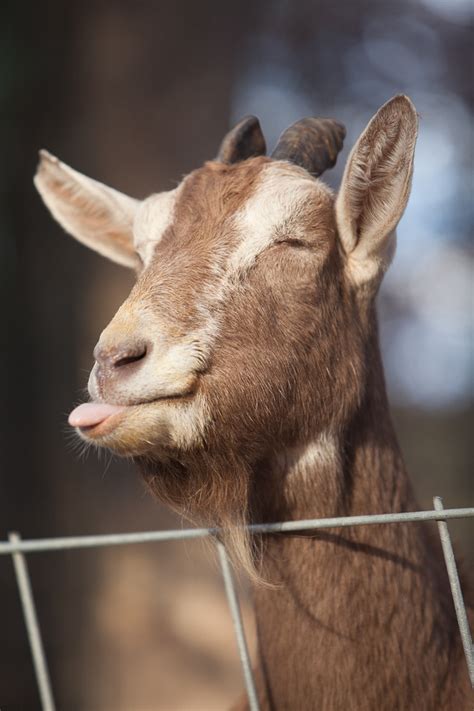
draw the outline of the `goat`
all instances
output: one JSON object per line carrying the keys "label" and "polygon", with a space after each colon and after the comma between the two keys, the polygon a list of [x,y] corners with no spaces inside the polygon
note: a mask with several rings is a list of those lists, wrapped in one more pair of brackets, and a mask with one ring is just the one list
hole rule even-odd
{"label": "goat", "polygon": [[78,406],[68,420],[85,442],[134,458],[154,495],[191,519],[223,527],[230,552],[252,576],[259,644],[256,678],[262,710],[434,711],[468,709],[469,684],[447,580],[438,550],[424,524],[360,527],[333,532],[264,536],[254,551],[243,525],[249,522],[408,511],[417,507],[391,422],[378,343],[375,296],[395,250],[395,230],[409,197],[418,124],[416,111],[407,96],[395,96],[375,114],[351,151],[337,198],[318,177],[335,162],[345,136],[345,127],[331,119],[303,119],[286,130],[269,158],[258,119],[246,116],[223,140],[217,158],[186,176],[176,189],[138,201],[80,174],[44,151],[34,181],[45,203],[65,230],[97,252],[136,271],[136,285],[99,338],[89,382],[91,402]]}

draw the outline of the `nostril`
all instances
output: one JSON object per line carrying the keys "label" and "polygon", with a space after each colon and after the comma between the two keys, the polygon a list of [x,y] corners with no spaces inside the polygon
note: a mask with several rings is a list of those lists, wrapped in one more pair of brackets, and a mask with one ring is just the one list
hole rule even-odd
{"label": "nostril", "polygon": [[134,363],[143,359],[146,355],[147,351],[146,347],[143,347],[142,351],[138,353],[129,353],[122,355],[118,355],[117,359],[113,360],[113,367],[118,368]]}
{"label": "nostril", "polygon": [[123,343],[118,346],[98,346],[94,351],[94,356],[98,366],[103,370],[113,370],[127,366],[142,360],[145,358],[149,349],[148,344],[141,342],[134,342],[132,343]]}

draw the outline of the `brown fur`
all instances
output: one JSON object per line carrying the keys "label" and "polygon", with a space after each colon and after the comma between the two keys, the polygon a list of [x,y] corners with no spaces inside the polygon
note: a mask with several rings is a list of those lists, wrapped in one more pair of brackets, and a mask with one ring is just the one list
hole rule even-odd
{"label": "brown fur", "polygon": [[[156,495],[188,516],[228,525],[242,523],[248,508],[259,509],[259,497],[249,494],[249,486],[255,487],[251,470],[280,447],[307,439],[328,428],[337,428],[339,420],[352,410],[359,396],[360,348],[353,343],[361,337],[351,326],[353,306],[340,277],[335,278],[340,260],[331,202],[328,198],[325,213],[318,204],[309,210],[307,230],[313,242],[310,259],[306,250],[282,244],[271,248],[258,259],[242,288],[236,288],[228,302],[210,366],[200,379],[199,387],[213,415],[213,421],[206,433],[206,446],[195,451],[179,453],[179,463],[175,462],[176,452],[170,452],[164,464],[146,456],[140,460],[145,475]],[[137,284],[138,294],[152,300],[155,289],[161,303],[153,306],[170,311],[160,274],[165,269],[173,286],[173,311],[179,314],[181,306],[189,318],[189,306],[207,278],[206,265],[225,239],[235,239],[231,232],[222,234],[222,221],[248,199],[261,169],[269,159],[257,159],[231,169],[211,163],[188,178],[176,211],[172,237],[163,239],[156,251],[154,262]],[[187,248],[192,255],[193,273],[181,277]],[[342,297],[348,301],[346,313],[336,306]],[[246,559],[245,550],[233,550],[238,559]],[[313,387],[313,373],[318,373],[318,390]],[[332,402],[339,402],[339,411],[333,412]],[[178,261],[173,269],[174,248]],[[307,287],[309,283],[315,286],[308,294]],[[308,348],[308,343],[318,344],[316,348]],[[308,376],[303,379],[298,376],[302,371]]]}
{"label": "brown fur", "polygon": [[[308,174],[300,168],[260,156],[230,165],[212,161],[186,178],[178,190],[172,222],[157,242],[151,261],[141,268],[130,297],[101,337],[114,345],[126,331],[129,338],[141,319],[160,336],[151,346],[164,349],[213,324],[212,340],[196,335],[199,360],[188,388],[175,398],[139,402],[118,392],[115,375],[105,378],[100,396],[116,404],[137,405],[111,428],[100,425],[83,437],[120,453],[134,456],[152,493],[192,520],[225,526],[228,547],[253,577],[259,644],[256,672],[261,706],[265,711],[468,711],[469,682],[446,575],[438,546],[426,524],[371,526],[290,536],[267,536],[252,543],[241,524],[247,522],[406,511],[417,508],[391,424],[378,345],[374,297],[394,248],[393,230],[404,209],[409,189],[417,124],[415,111],[406,97],[397,97],[379,111],[351,154],[337,205],[327,188],[314,179],[312,193],[306,193]],[[289,180],[290,205],[270,244],[264,243],[243,270],[230,272],[231,256],[247,236],[242,231],[241,211],[258,192],[272,168],[275,182]],[[162,423],[153,430],[154,413],[186,414],[189,403],[203,402],[204,422],[196,437],[176,441]],[[264,195],[264,207],[279,198],[272,182]],[[40,186],[52,201],[47,183]]]}
{"label": "brown fur", "polygon": [[[179,463],[139,461],[154,494],[189,516],[224,525],[240,523],[242,511],[247,520],[265,521],[412,510],[416,507],[390,421],[377,343],[376,316],[358,318],[358,302],[346,280],[330,205],[325,216],[316,215],[322,237],[311,260],[303,250],[278,247],[261,256],[248,278],[245,290],[234,294],[210,367],[200,381],[214,418],[203,450],[179,455]],[[398,526],[379,526],[292,537],[272,536],[263,541],[263,565],[259,572],[274,588],[256,585],[255,598],[261,659],[257,670],[263,709],[384,710],[468,709],[468,679],[450,593],[438,546],[433,545],[423,523]],[[340,445],[340,460],[287,483],[274,454],[313,439],[329,429]],[[307,225],[314,235],[316,225]]]}
{"label": "brown fur", "polygon": [[[471,709],[469,682],[449,588],[438,545],[424,523],[387,526],[372,526],[291,536],[271,536],[266,540],[264,573],[280,586],[274,590],[256,588],[255,599],[261,660],[257,671],[263,709],[382,710],[390,711]],[[274,501],[265,511],[264,519],[367,514],[383,511],[403,511],[417,509],[396,442],[384,397],[383,377],[375,338],[368,345],[368,391],[358,411],[341,430],[341,466],[320,467],[311,480],[293,481],[294,496],[284,505],[284,486],[268,471],[267,487],[276,487]],[[244,701],[238,708],[248,708]]]}

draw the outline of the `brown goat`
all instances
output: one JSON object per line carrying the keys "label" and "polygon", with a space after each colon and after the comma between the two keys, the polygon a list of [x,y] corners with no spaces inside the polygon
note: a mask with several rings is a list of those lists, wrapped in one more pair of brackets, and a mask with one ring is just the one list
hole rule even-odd
{"label": "brown goat", "polygon": [[283,134],[271,158],[265,157],[265,142],[257,120],[249,116],[224,138],[218,158],[187,176],[176,189],[138,202],[76,172],[48,154],[43,152],[35,184],[53,215],[73,236],[112,260],[136,269],[137,281],[130,295],[100,337],[89,382],[92,402],[79,406],[69,420],[85,441],[135,459],[154,494],[191,519],[224,526],[229,548],[253,577],[259,648],[256,675],[262,709],[278,711],[401,711],[468,710],[469,683],[448,583],[437,546],[432,543],[425,524],[360,527],[334,532],[266,536],[253,551],[242,525],[248,522],[407,511],[416,507],[389,414],[378,342],[374,297],[395,250],[395,228],[405,208],[410,189],[418,121],[413,105],[400,95],[383,106],[367,126],[350,155],[337,198],[317,177],[334,164],[345,134],[342,125],[327,119],[303,119]]}

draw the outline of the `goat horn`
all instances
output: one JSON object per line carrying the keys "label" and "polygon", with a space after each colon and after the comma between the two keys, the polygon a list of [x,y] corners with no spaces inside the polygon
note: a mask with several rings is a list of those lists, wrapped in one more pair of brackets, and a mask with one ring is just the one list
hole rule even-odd
{"label": "goat horn", "polygon": [[341,151],[346,133],[345,127],[334,119],[316,118],[310,117],[297,121],[282,133],[273,152],[271,157],[277,160],[287,160],[304,168],[314,176],[318,177],[326,170],[333,167],[336,162],[338,153]]}
{"label": "goat horn", "polygon": [[224,138],[221,144],[217,158],[218,161],[231,164],[253,157],[266,154],[266,145],[259,121],[255,116],[247,116],[242,119]]}

